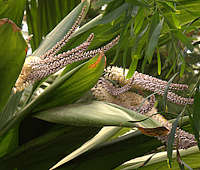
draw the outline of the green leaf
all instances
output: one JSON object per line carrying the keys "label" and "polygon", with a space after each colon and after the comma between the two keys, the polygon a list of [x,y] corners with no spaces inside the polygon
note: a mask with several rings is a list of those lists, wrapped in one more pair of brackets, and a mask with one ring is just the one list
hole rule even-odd
{"label": "green leaf", "polygon": [[125,136],[123,136],[109,142],[107,142],[98,146],[93,149],[88,151],[68,162],[56,169],[60,169],[64,170],[65,169],[70,170],[74,169],[79,170],[87,169],[87,170],[91,169],[100,170],[108,170],[113,169],[126,161],[147,153],[160,146],[160,142],[158,141],[154,138],[142,135],[137,131],[134,132]]}
{"label": "green leaf", "polygon": [[195,137],[198,143],[199,149],[200,147],[200,138],[199,140],[200,132],[200,93],[199,88],[198,86],[195,94],[194,97],[194,102],[192,115],[190,115],[191,124],[194,132]]}
{"label": "green leaf", "polygon": [[130,75],[128,72],[129,76],[127,77],[131,77],[133,74],[135,70],[134,69],[136,66],[137,62],[136,64],[137,60],[141,59],[142,55],[142,51],[144,46],[146,42],[146,40],[148,36],[148,25],[147,25],[136,38],[134,45],[132,48],[131,55],[132,59],[131,66],[129,66],[134,68],[132,70],[130,67],[129,69]]}
{"label": "green leaf", "polygon": [[[0,157],[16,148],[18,144],[18,130],[19,126],[17,124],[17,126],[9,130],[7,134],[1,137],[0,138]],[[22,93],[23,92],[18,92],[16,93],[11,95],[1,115],[0,116],[0,120],[1,124],[5,124],[3,123],[6,122],[15,112],[19,103]]]}
{"label": "green leaf", "polygon": [[[156,153],[151,159],[146,166],[142,167],[141,167],[143,164],[152,154],[137,158],[129,161],[117,168],[115,169],[118,170],[131,170],[139,168],[139,169],[144,170],[154,170],[156,169],[169,170],[169,168],[167,162],[167,152],[158,152],[160,153]],[[193,147],[186,150],[180,150],[181,159],[190,166],[190,167],[195,169],[196,168],[198,169],[200,166],[200,164],[198,160],[200,159],[200,153],[197,147]],[[173,151],[173,160],[172,169],[179,169],[179,166],[176,160],[176,151]]]}
{"label": "green leaf", "polygon": [[1,61],[0,64],[0,75],[1,79],[0,88],[1,93],[0,98],[0,114],[3,114],[1,113],[5,105],[6,104],[11,93],[12,88],[14,85],[17,78],[20,73],[21,69],[22,68],[26,53],[26,43],[24,40],[19,28],[10,20],[6,19],[1,19],[0,22],[0,47],[1,45],[0,56]]}
{"label": "green leaf", "polygon": [[189,1],[185,0],[182,0],[177,3],[176,9],[179,10],[180,13],[177,16],[182,26],[183,25],[184,25],[190,22],[197,17],[199,17],[200,15],[199,7],[200,3],[198,0],[193,0]]}
{"label": "green leaf", "polygon": [[176,14],[172,13],[171,12],[173,22],[175,26],[177,29],[181,29],[180,21],[178,19]]}
{"label": "green leaf", "polygon": [[[45,0],[41,0],[35,1],[37,0],[30,0],[32,1],[27,1],[26,6],[26,11],[27,21],[29,32],[29,34],[33,34],[34,35],[31,40],[31,44],[32,50],[33,50],[37,49],[39,45],[43,38],[72,10],[80,3],[80,0],[70,0],[66,1],[60,0],[62,1],[52,0],[51,1]],[[60,29],[62,30],[60,33],[59,38],[62,38],[66,32],[70,29],[72,25],[71,21],[73,22],[77,17],[78,12],[76,8],[75,12],[71,12],[74,14],[70,16],[72,17],[68,17],[69,22]],[[83,5],[79,5],[79,7]]]}
{"label": "green leaf", "polygon": [[132,118],[133,119],[135,120],[130,122],[136,122],[136,124],[139,120],[139,126],[141,126],[145,128],[153,128],[160,127],[161,125],[161,124],[150,117],[147,117],[144,115],[139,114],[131,110],[124,107],[122,107],[118,105],[110,103],[107,104],[110,105],[123,111],[129,114]]}
{"label": "green leaf", "polygon": [[10,118],[14,113],[17,109],[18,104],[19,104],[21,96],[22,96],[22,92],[16,92],[18,93],[13,93],[11,94],[7,103],[5,107],[4,108],[4,109],[0,115],[0,123],[2,124]]}
{"label": "green leaf", "polygon": [[119,7],[111,12],[104,16],[100,22],[99,20],[99,24],[105,24],[110,22],[114,20],[115,19],[116,19],[124,12],[128,9],[128,5],[129,4],[125,3]]}
{"label": "green leaf", "polygon": [[140,8],[140,9],[137,14],[135,18],[134,27],[134,33],[137,34],[138,34],[138,33],[140,30],[142,28],[145,17],[144,12],[145,12],[144,8]]}
{"label": "green leaf", "polygon": [[170,29],[174,30],[178,30],[182,28],[181,27],[180,21],[177,17],[177,14],[173,13],[175,12],[170,12],[165,14],[164,14],[166,21]]}
{"label": "green leaf", "polygon": [[100,132],[91,139],[82,145],[81,147],[74,151],[70,154],[64,158],[51,168],[52,169],[54,169],[69,161],[91,149],[100,144],[103,143],[109,139],[123,128],[115,127],[104,127],[99,131]]}
{"label": "green leaf", "polygon": [[96,134],[100,129],[92,127],[76,127],[62,126],[58,126],[52,129],[47,133],[28,142],[24,144],[19,147],[14,151],[6,155],[0,159],[0,169],[3,170],[18,168],[21,170],[25,170],[48,169],[51,167],[63,157],[68,154],[69,154],[80,146],[87,141]]}
{"label": "green leaf", "polygon": [[164,18],[160,21],[160,22],[155,28],[153,31],[152,35],[151,36],[146,50],[146,54],[145,54],[148,59],[148,60],[150,64],[153,56],[153,54],[158,43],[159,38],[162,27],[163,26]]}
{"label": "green leaf", "polygon": [[175,7],[174,7],[172,2],[169,2],[165,1],[167,2],[160,0],[156,1],[161,4],[164,8],[166,10],[174,12],[176,11]]}
{"label": "green leaf", "polygon": [[[98,54],[87,62],[83,64],[81,68],[74,73],[71,77],[68,77],[68,73],[65,75],[61,77],[49,87],[51,89],[45,89],[49,92],[46,92],[43,96],[38,99],[40,104],[34,111],[39,111],[45,109],[67,104],[71,104],[78,100],[84,94],[94,86],[97,82],[99,78],[102,74],[104,70],[105,64],[105,56],[102,54]],[[65,79],[66,75],[67,77],[69,78]]]}
{"label": "green leaf", "polygon": [[146,1],[142,0],[133,0],[135,1],[131,0],[126,0],[126,2],[134,5],[143,7],[148,8],[150,7],[150,3],[149,5]]}
{"label": "green leaf", "polygon": [[162,74],[161,73],[161,64],[160,53],[158,47],[157,48],[157,55],[158,69],[158,75]]}
{"label": "green leaf", "polygon": [[4,18],[8,18],[18,25],[20,27],[21,27],[22,21],[24,14],[25,7],[26,1],[27,0],[0,0],[0,19]]}
{"label": "green leaf", "polygon": [[[90,3],[90,1],[88,0],[86,0],[82,2],[75,8],[59,23],[44,39],[41,43],[39,47],[36,51],[34,51],[32,55],[37,56],[39,56],[43,54],[48,50],[52,48],[56,43],[57,42],[63,38],[65,34],[69,31],[79,15],[80,15],[82,9],[85,5],[86,6],[88,10]],[[37,44],[35,48],[38,47],[38,44]],[[43,36],[45,35],[41,35],[41,39]],[[50,2],[46,2],[47,4]],[[37,22],[36,24],[38,24]]]}
{"label": "green leaf", "polygon": [[178,74],[177,72],[176,74],[174,74],[170,80],[168,82],[166,87],[165,88],[163,96],[164,105],[164,109],[166,109],[167,93],[168,94],[169,87],[172,82]]}
{"label": "green leaf", "polygon": [[53,109],[46,110],[36,114],[35,116],[40,119],[50,122],[63,124],[81,126],[93,126],[100,127],[108,125],[109,126],[125,126],[132,127],[135,125],[133,124],[128,121],[132,121],[131,117],[127,114],[120,110],[106,104],[102,102],[93,101],[92,103],[85,104],[75,104],[53,108]]}
{"label": "green leaf", "polygon": [[169,160],[169,164],[171,169],[172,167],[172,158],[173,150],[175,135],[179,120],[183,113],[185,109],[185,106],[183,110],[179,115],[178,115],[175,121],[176,122],[173,122],[171,131],[170,132],[168,136],[167,147],[167,156]]}
{"label": "green leaf", "polygon": [[149,41],[153,33],[160,21],[159,13],[156,11],[154,15],[153,15],[151,19],[151,23],[149,33],[149,37],[148,35]]}
{"label": "green leaf", "polygon": [[52,109],[46,110],[36,114],[35,116],[40,119],[51,122],[56,123],[71,125],[82,126],[101,126],[99,127],[106,126],[118,126],[133,127],[135,126],[134,121],[137,125],[138,120],[139,122],[138,126],[151,127],[156,127],[161,126],[161,125],[149,118],[150,119],[145,120],[147,117],[139,114],[130,110],[126,109],[122,107],[118,107],[117,105],[107,104],[102,102],[94,101],[90,103],[76,104],[58,107]]}
{"label": "green leaf", "polygon": [[18,130],[19,126],[17,126],[13,128],[8,131],[4,136],[0,138],[0,157],[4,156],[5,154],[9,153],[15,149],[16,149],[16,148],[18,145]]}
{"label": "green leaf", "polygon": [[185,69],[186,64],[184,60],[183,60],[181,64],[180,75],[180,77],[183,77]]}
{"label": "green leaf", "polygon": [[165,77],[167,79],[173,70],[176,65],[176,61],[173,61],[173,65],[171,67],[169,71]]}
{"label": "green leaf", "polygon": [[173,33],[174,37],[182,42],[186,47],[192,51],[193,51],[193,47],[194,48],[191,42],[188,37],[181,32],[182,31],[177,30],[175,31],[173,31]]}
{"label": "green leaf", "polygon": [[95,85],[103,72],[105,64],[105,56],[103,55],[97,55],[91,59],[87,62],[77,67],[68,73],[56,80],[52,85],[45,89],[45,91],[35,99],[18,112],[7,121],[0,125],[1,130],[0,131],[0,136],[4,135],[7,131],[21,120],[26,116],[34,112],[39,111],[42,109],[46,109],[48,108],[66,104],[70,104],[76,101],[85,93]]}
{"label": "green leaf", "polygon": [[138,61],[137,57],[134,56],[132,59],[131,66],[130,64],[129,70],[126,77],[128,79],[132,77],[137,67]]}

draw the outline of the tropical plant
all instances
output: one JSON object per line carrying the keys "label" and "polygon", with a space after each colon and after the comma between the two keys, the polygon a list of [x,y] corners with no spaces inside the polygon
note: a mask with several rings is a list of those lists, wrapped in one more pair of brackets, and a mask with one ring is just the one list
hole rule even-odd
{"label": "tropical plant", "polygon": [[[153,0],[148,1],[144,0],[87,0],[64,0],[60,1],[36,0],[0,0],[0,73],[1,81],[0,88],[1,92],[0,99],[0,169],[8,170],[13,169],[78,169],[82,170],[103,169],[135,169],[139,167],[143,169],[168,169],[168,165],[173,169],[200,168],[199,135],[200,125],[199,58],[198,40],[196,40],[200,25],[200,0],[175,0],[171,1]],[[28,25],[28,34],[34,36],[29,40],[25,40],[21,32],[22,20],[26,21]],[[33,52],[30,56],[26,57],[29,44]],[[156,101],[155,95],[161,95],[162,97]],[[119,67],[108,67],[104,70],[105,66],[114,65]],[[181,84],[172,83],[172,81],[181,82]],[[163,143],[167,145],[167,149],[163,148]],[[168,120],[164,119],[161,114],[165,115]],[[175,145],[177,151],[172,153]],[[172,91],[179,91],[177,95]],[[157,78],[170,80],[163,81]],[[183,130],[177,128],[178,124]],[[152,91],[151,96],[148,91]]]}

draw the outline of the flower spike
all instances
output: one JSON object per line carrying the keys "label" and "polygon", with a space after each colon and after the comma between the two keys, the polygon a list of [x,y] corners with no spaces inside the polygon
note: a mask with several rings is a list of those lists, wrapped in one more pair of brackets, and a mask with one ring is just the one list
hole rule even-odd
{"label": "flower spike", "polygon": [[44,59],[49,56],[51,55],[53,56],[60,51],[63,46],[64,48],[64,46],[70,39],[72,35],[78,27],[80,24],[82,20],[86,10],[86,6],[84,6],[80,14],[75,22],[72,27],[63,38],[63,39],[56,43],[56,45],[46,52],[44,55],[40,56],[40,58]]}
{"label": "flower spike", "polygon": [[[119,82],[120,85],[126,85],[132,82],[132,89],[143,90],[151,91],[156,93],[159,95],[164,95],[166,86],[168,85],[168,82],[166,81],[160,80],[154,77],[140,73],[139,74],[136,70],[132,78],[128,79],[125,79],[125,76],[127,76],[123,74],[123,70],[122,68],[112,67],[108,67],[105,71],[105,78],[108,79]],[[167,99],[172,102],[178,104],[183,105],[187,104],[191,104],[193,103],[193,99],[191,98],[186,98],[179,96],[171,91],[174,90],[184,90],[188,88],[188,86],[184,84],[179,84],[171,83],[168,90]],[[127,74],[128,70],[125,70],[126,74]],[[133,82],[132,80],[133,78]]]}
{"label": "flower spike", "polygon": [[56,72],[67,65],[77,61],[87,59],[87,57],[80,55],[87,49],[91,42],[94,36],[93,32],[84,43],[73,49],[58,55],[54,56],[51,55],[46,57],[45,59],[41,59],[40,57],[31,56],[26,59],[20,75],[19,76],[16,82],[14,89],[15,91],[19,91],[23,90],[26,86],[44,78]]}
{"label": "flower spike", "polygon": [[[71,64],[78,61],[87,59],[93,57],[97,54],[101,52],[105,52],[111,48],[118,43],[119,39],[119,36],[118,36],[108,44],[98,49],[85,52],[92,41],[94,37],[94,33],[91,33],[86,41],[75,48],[62,53],[57,55],[52,55],[55,53],[51,52],[51,53],[47,52],[48,54],[45,58],[43,57],[39,57],[31,56],[26,59],[20,75],[19,76],[14,88],[14,92],[22,90],[29,85],[50,75],[56,72],[67,65],[67,64]],[[58,49],[57,47],[56,50]]]}

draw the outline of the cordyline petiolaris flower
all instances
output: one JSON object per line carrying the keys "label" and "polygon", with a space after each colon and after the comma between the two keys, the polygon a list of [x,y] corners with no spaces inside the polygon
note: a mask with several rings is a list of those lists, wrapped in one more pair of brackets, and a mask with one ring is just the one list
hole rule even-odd
{"label": "cordyline petiolaris flower", "polygon": [[116,38],[106,45],[100,48],[94,50],[88,51],[86,51],[88,47],[93,39],[94,35],[93,33],[90,34],[86,41],[81,44],[77,47],[73,49],[66,52],[60,53],[62,54],[57,54],[66,43],[68,42],[79,25],[83,17],[86,7],[84,7],[81,13],[72,27],[69,31],[63,38],[61,41],[57,42],[58,43],[44,54],[38,57],[36,56],[31,56],[26,59],[24,65],[20,74],[15,84],[14,91],[20,91],[22,90],[29,85],[50,75],[56,72],[64,67],[68,64],[94,57],[94,56],[98,54],[98,53],[105,52],[111,48],[116,44],[118,43],[119,37],[118,35]]}
{"label": "cordyline petiolaris flower", "polygon": [[[117,104],[145,115],[150,116],[154,119],[161,123],[161,125],[168,129],[169,133],[173,125],[167,121],[164,117],[159,114],[154,114],[158,112],[154,106],[155,102],[155,95],[153,94],[149,97],[149,101],[145,101],[144,97],[132,91],[129,91],[130,89],[143,91],[145,90],[153,92],[159,95],[164,95],[166,86],[168,85],[168,82],[156,78],[151,76],[136,72],[134,74],[131,79],[124,79],[128,71],[126,68],[125,72],[125,76],[122,68],[114,67],[108,67],[105,71],[104,77],[101,77],[96,85],[92,90],[93,95],[96,99]],[[177,84],[171,83],[167,95],[167,99],[171,102],[182,105],[189,104],[193,104],[193,98],[185,98],[174,93],[173,91],[184,90],[188,88],[188,86],[183,84]],[[175,143],[176,147],[180,149],[186,149],[193,146],[197,145],[194,135],[188,133],[178,128],[177,128],[175,136]],[[162,136],[158,136],[156,137],[164,143],[167,143],[168,135],[164,135]],[[119,86],[114,85],[110,81],[115,81]]]}
{"label": "cordyline petiolaris flower", "polygon": [[[128,90],[132,89],[141,90],[146,90],[151,91],[159,95],[164,95],[166,87],[168,83],[167,81],[163,81],[158,79],[141,73],[135,72],[132,78],[126,80],[123,73],[123,69],[115,67],[108,67],[105,71],[105,75],[101,77],[96,85],[92,90],[93,94],[97,99],[117,104],[127,108],[149,116],[158,121],[165,127],[170,131],[172,126],[168,121],[158,114],[154,115],[156,113],[156,109],[154,107],[155,102],[155,98],[154,94],[148,99],[150,100],[144,102],[144,98],[140,95]],[[57,42],[57,44],[41,56],[31,56],[26,59],[20,75],[15,84],[14,91],[20,91],[29,85],[50,75],[56,72],[61,69],[67,65],[78,61],[87,59],[93,57],[99,53],[104,52],[108,50],[118,43],[119,35],[108,44],[100,48],[94,50],[86,51],[92,40],[93,40],[94,34],[90,34],[86,41],[81,44],[75,48],[66,52],[61,53],[57,54],[66,43],[68,42],[79,25],[85,12],[85,8],[83,8],[82,12],[72,27],[69,31],[63,38],[61,41]],[[188,89],[188,85],[179,84],[175,84],[171,83],[167,95],[167,99],[172,102],[178,104],[184,105],[193,103],[193,98],[186,98],[179,96],[172,91]],[[177,129],[175,137],[175,144],[179,148],[185,149],[198,144],[195,140],[194,136],[180,129]],[[158,136],[157,138],[163,142],[166,143],[168,136]],[[110,82],[109,80],[117,82],[121,87],[117,87]]]}

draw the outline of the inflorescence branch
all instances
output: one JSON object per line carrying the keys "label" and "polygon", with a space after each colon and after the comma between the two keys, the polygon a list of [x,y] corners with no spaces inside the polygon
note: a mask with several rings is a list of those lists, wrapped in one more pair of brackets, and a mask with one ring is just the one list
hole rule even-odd
{"label": "inflorescence branch", "polygon": [[49,50],[44,54],[38,57],[36,56],[31,56],[26,59],[20,75],[19,76],[15,84],[15,87],[13,88],[14,92],[23,90],[24,88],[33,83],[47,77],[48,76],[56,72],[64,67],[69,64],[79,61],[94,57],[94,56],[98,54],[98,53],[105,52],[111,48],[118,43],[120,37],[118,36],[109,43],[106,45],[102,47],[95,50],[88,51],[86,52],[94,37],[94,35],[92,32],[89,36],[88,39],[77,47],[73,49],[67,51],[60,54],[57,54],[61,49],[69,40],[76,29],[79,25],[82,19],[86,9],[86,7],[83,7],[82,11],[78,18],[70,30],[64,37],[61,41],[57,42],[56,45]]}
{"label": "inflorescence branch", "polygon": [[86,6],[84,6],[80,14],[75,22],[72,27],[63,38],[62,40],[56,43],[56,45],[46,52],[44,55],[40,56],[40,58],[45,59],[47,57],[52,56],[52,57],[61,50],[61,48],[65,46],[65,45],[70,39],[72,35],[76,30],[80,24],[82,20],[86,10]]}

